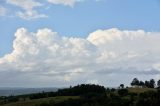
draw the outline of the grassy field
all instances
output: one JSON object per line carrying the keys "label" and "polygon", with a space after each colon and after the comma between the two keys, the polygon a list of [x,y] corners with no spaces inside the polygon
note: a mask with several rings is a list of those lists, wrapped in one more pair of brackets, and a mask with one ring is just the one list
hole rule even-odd
{"label": "grassy field", "polygon": [[152,88],[142,88],[137,87],[133,88],[128,88],[128,91],[132,93],[139,93],[137,94],[149,91],[156,91],[156,89]]}
{"label": "grassy field", "polygon": [[56,102],[54,103],[59,102],[70,99],[77,99],[80,97],[76,96],[60,96],[56,97],[44,98],[40,99],[30,100],[17,102],[6,104],[1,106],[34,106],[38,105],[42,103],[54,102]]}

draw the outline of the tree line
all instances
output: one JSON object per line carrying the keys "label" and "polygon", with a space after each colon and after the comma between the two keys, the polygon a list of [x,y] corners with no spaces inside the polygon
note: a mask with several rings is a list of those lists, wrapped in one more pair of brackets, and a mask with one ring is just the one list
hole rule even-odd
{"label": "tree line", "polygon": [[156,84],[156,81],[153,79],[148,80],[150,81],[145,80],[147,81],[141,81],[137,79],[139,78],[134,78],[131,83],[131,86],[136,87],[143,87],[152,88],[156,88],[154,87],[160,88],[160,81],[159,79]]}

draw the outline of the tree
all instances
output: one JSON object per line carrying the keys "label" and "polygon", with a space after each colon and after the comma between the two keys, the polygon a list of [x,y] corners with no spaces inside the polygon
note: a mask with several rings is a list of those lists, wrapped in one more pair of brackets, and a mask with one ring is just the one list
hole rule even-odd
{"label": "tree", "polygon": [[143,87],[145,84],[143,81],[140,81],[139,84],[139,86]]}
{"label": "tree", "polygon": [[131,86],[139,86],[139,80],[136,78],[135,77],[131,83]]}
{"label": "tree", "polygon": [[152,79],[150,81],[150,88],[154,88],[155,86],[155,81],[156,80]]}
{"label": "tree", "polygon": [[124,84],[120,84],[120,88],[124,89],[122,88],[124,88]]}
{"label": "tree", "polygon": [[158,88],[160,88],[160,80],[158,80],[157,83]]}
{"label": "tree", "polygon": [[156,80],[152,79],[149,81],[145,81],[145,86],[149,88],[155,88],[155,84],[156,86],[155,81]]}
{"label": "tree", "polygon": [[150,82],[149,81],[145,81],[145,86],[149,88],[150,88]]}
{"label": "tree", "polygon": [[114,92],[117,90],[114,88],[113,88],[109,91]]}

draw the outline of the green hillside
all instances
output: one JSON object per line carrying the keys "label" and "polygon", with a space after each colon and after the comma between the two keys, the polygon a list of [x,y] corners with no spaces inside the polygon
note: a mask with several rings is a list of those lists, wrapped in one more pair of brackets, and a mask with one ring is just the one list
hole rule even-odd
{"label": "green hillside", "polygon": [[55,102],[55,103],[64,101],[70,99],[77,99],[80,97],[76,96],[57,96],[59,97],[54,97],[44,98],[32,100],[21,101],[7,104],[1,106],[34,106],[39,105],[44,103]]}
{"label": "green hillside", "polygon": [[72,87],[61,89],[55,92],[44,92],[32,94],[23,95],[15,96],[1,97],[0,100],[0,106],[160,106],[159,104],[160,98],[160,88],[149,88],[138,86],[130,88],[126,87],[126,89],[121,83],[121,85],[118,89],[110,88],[112,89],[108,88],[107,89],[103,86],[92,84],[83,84]]}

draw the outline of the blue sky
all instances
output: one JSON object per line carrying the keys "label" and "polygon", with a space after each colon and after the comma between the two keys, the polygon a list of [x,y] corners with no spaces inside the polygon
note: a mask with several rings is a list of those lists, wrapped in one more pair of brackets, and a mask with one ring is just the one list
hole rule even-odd
{"label": "blue sky", "polygon": [[63,86],[74,85],[80,83],[97,83],[109,86],[116,86],[121,83],[128,85],[133,78],[137,77],[142,80],[147,80],[154,77],[157,81],[160,77],[160,46],[160,1],[158,0],[0,0],[0,83],[1,83],[0,87],[40,87]]}
{"label": "blue sky", "polygon": [[121,29],[132,30],[142,29],[146,31],[160,31],[160,12],[159,14],[160,8],[160,2],[157,0],[103,0],[99,1],[87,0],[83,2],[79,2],[74,5],[74,7],[59,5],[46,4],[42,8],[38,8],[39,10],[48,15],[48,18],[42,18],[29,20],[25,20],[18,17],[14,16],[14,12],[19,10],[21,8],[8,4],[6,4],[4,0],[1,4],[1,5],[7,8],[15,11],[12,11],[12,15],[10,12],[6,15],[0,17],[0,34],[0,56],[2,57],[4,54],[9,53],[12,51],[12,43],[14,39],[14,34],[17,29],[21,27],[25,27],[31,31],[35,31],[40,28],[50,28],[59,33],[60,35],[71,36],[87,37],[88,34],[93,31],[99,29],[117,28]]}

